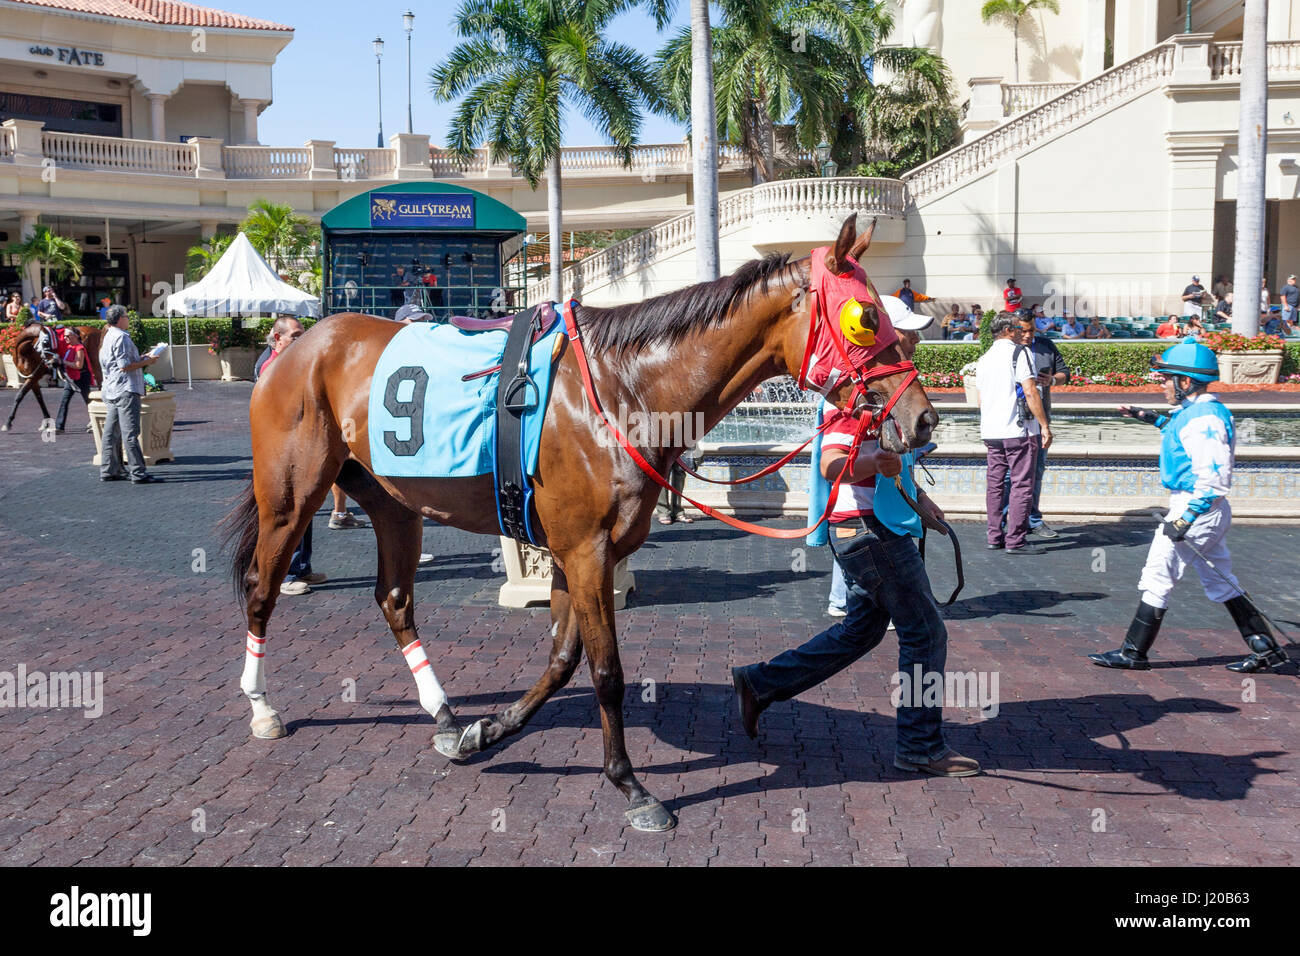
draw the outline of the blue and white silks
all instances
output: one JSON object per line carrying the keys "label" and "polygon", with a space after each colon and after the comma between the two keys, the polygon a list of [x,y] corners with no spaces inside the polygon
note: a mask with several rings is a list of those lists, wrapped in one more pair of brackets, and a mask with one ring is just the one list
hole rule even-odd
{"label": "blue and white silks", "polygon": [[1183,517],[1190,522],[1207,513],[1217,500],[1229,493],[1235,459],[1235,429],[1232,413],[1213,394],[1202,393],[1187,399],[1170,416],[1161,415],[1156,424],[1161,431],[1160,474],[1162,484],[1171,491],[1171,515]]}

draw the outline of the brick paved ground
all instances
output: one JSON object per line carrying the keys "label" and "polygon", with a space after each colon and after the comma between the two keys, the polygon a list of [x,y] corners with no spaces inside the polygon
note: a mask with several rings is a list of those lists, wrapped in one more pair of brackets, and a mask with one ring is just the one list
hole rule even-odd
{"label": "brick paved ground", "polygon": [[[640,589],[619,621],[626,674],[629,748],[646,784],[680,816],[679,829],[660,837],[624,828],[622,795],[600,777],[600,728],[585,667],[524,734],[465,765],[452,765],[430,748],[431,725],[370,594],[376,558],[370,531],[330,532],[317,516],[315,565],[333,578],[307,598],[283,598],[269,633],[269,687],[292,732],[278,743],[248,738],[248,706],[238,691],[243,631],[217,552],[213,526],[249,470],[245,416],[248,385],[206,384],[177,394],[176,463],[157,468],[168,483],[150,488],[98,483],[80,408],[56,444],[40,442],[34,405],[0,441],[0,670],[103,670],[106,710],[94,721],[73,710],[0,709],[0,859],[9,864],[453,864],[500,863],[1007,865],[1012,864],[1293,864],[1300,855],[1300,777],[1292,747],[1300,731],[1300,683],[1293,675],[1259,677],[1254,702],[1244,702],[1242,680],[1221,667],[1243,652],[1225,613],[1186,581],[1157,648],[1160,664],[1137,676],[1093,668],[1081,655],[1118,644],[1132,608],[1148,530],[1136,523],[1071,527],[1044,559],[1024,562],[983,552],[978,527],[963,525],[969,587],[950,617],[949,668],[997,672],[1002,706],[996,718],[949,710],[950,743],[984,762],[988,775],[964,780],[921,779],[893,770],[889,678],[895,667],[892,639],[855,667],[764,716],[762,740],[750,743],[733,713],[728,667],[772,655],[823,628],[830,557],[815,548],[796,572],[789,544],[742,536],[711,521],[656,530],[633,562]],[[549,642],[547,611],[498,609],[490,540],[429,526],[424,545],[438,560],[418,573],[418,619],[429,654],[462,719],[485,715],[519,695],[541,670]],[[1297,622],[1295,531],[1237,526],[1231,540],[1244,578],[1278,618]],[[943,592],[951,577],[945,554],[936,564],[935,590]],[[207,550],[207,572],[192,571],[195,548]],[[356,681],[356,702],[343,701],[344,680]],[[654,701],[643,700],[642,681],[654,681]]]}

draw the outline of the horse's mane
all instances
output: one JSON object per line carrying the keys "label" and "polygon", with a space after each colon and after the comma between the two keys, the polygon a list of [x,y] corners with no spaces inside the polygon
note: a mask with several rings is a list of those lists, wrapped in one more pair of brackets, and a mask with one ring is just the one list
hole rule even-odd
{"label": "horse's mane", "polygon": [[676,344],[693,331],[711,328],[723,322],[729,314],[756,287],[765,294],[769,281],[789,264],[790,254],[774,253],[762,258],[747,262],[733,273],[715,280],[694,285],[638,303],[606,308],[587,308],[582,311],[583,337],[592,349],[621,352],[658,344]]}

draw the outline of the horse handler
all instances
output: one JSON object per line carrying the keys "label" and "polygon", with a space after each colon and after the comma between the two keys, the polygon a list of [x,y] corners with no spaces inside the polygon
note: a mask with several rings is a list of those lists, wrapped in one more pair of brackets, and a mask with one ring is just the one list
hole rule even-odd
{"label": "horse handler", "polygon": [[[941,522],[944,512],[903,471],[900,457],[865,439],[839,489],[831,520],[829,541],[835,560],[849,583],[846,617],[799,647],[782,653],[771,661],[733,669],[733,681],[743,726],[750,738],[756,738],[759,715],[773,702],[789,700],[849,666],[881,643],[892,620],[899,642],[898,671],[909,676],[917,670],[942,676],[946,663],[947,635],[920,553],[913,539],[922,535],[922,519],[905,501],[892,480],[901,474],[905,488],[926,515]],[[978,761],[957,754],[946,745],[942,732],[942,706],[898,706],[895,768],[946,777],[974,776],[980,772]],[[856,418],[839,410],[823,435],[821,473],[832,482],[845,464],[857,426]],[[909,359],[925,323],[899,331],[904,355]],[[897,328],[900,322],[891,308],[891,319]]]}
{"label": "horse handler", "polygon": [[[1169,512],[1155,534],[1138,586],[1143,595],[1121,648],[1088,656],[1094,663],[1106,667],[1139,670],[1150,669],[1147,654],[1158,633],[1172,591],[1189,564],[1195,565],[1208,599],[1225,604],[1252,654],[1226,667],[1232,672],[1253,673],[1286,664],[1288,660],[1262,617],[1243,592],[1232,572],[1226,536],[1232,522],[1228,499],[1234,461],[1235,436],[1233,415],[1215,396],[1206,392],[1207,385],[1220,377],[1215,352],[1189,338],[1164,351],[1151,367],[1164,377],[1165,399],[1177,408],[1171,416],[1132,406],[1120,406],[1122,414],[1155,425],[1161,432],[1160,472],[1162,484],[1171,490]],[[1197,551],[1214,564],[1208,567]]]}

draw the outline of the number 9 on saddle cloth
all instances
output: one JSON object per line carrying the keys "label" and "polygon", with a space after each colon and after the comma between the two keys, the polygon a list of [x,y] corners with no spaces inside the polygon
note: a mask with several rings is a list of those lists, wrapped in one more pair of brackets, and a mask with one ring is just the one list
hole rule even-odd
{"label": "number 9 on saddle cloth", "polygon": [[543,422],[551,388],[554,362],[563,341],[563,324],[556,309],[548,304],[504,319],[479,322],[454,318],[449,325],[416,323],[404,326],[387,344],[373,375],[369,403],[369,437],[373,473],[387,477],[466,477],[493,474],[496,480],[499,524],[505,536],[537,544],[529,508]]}

